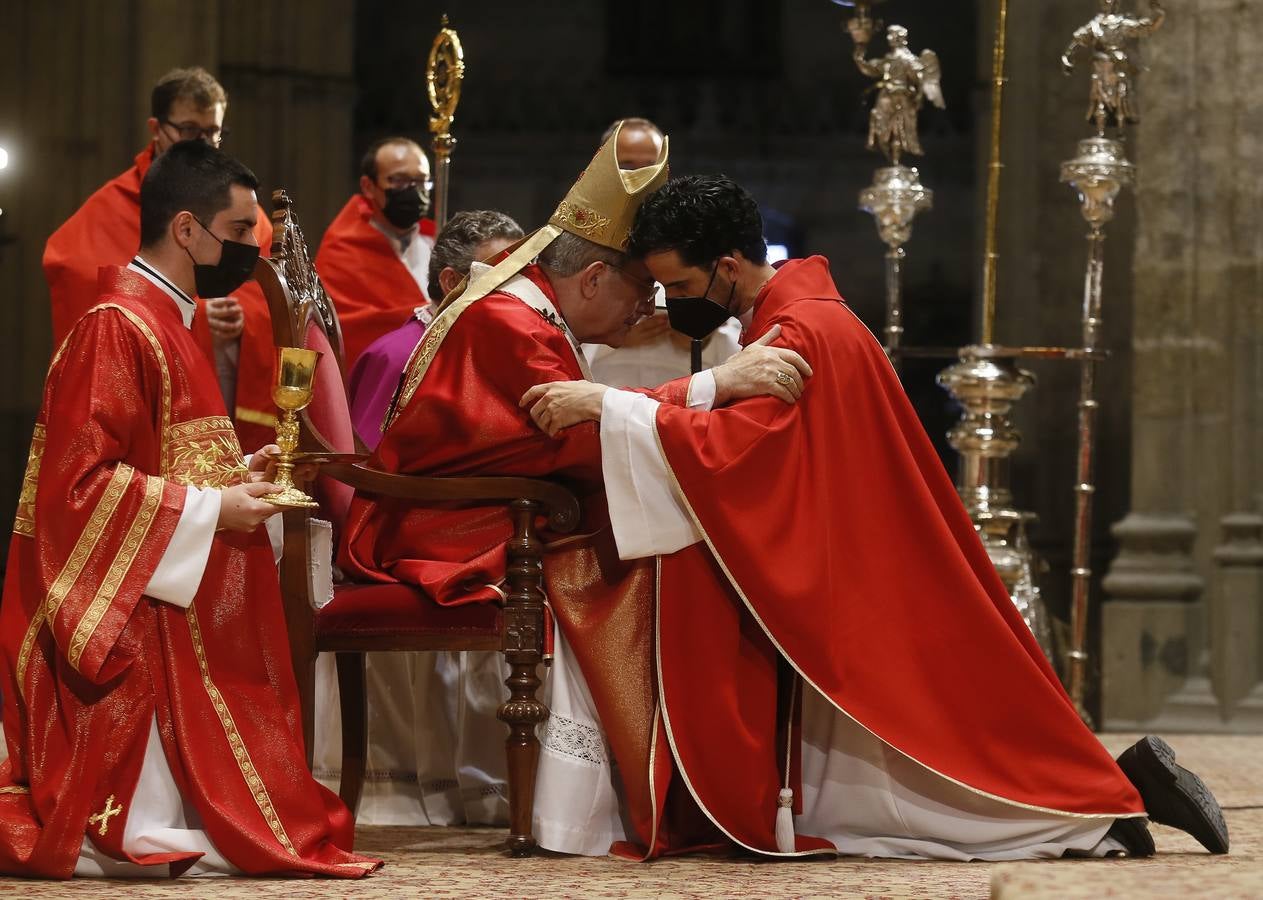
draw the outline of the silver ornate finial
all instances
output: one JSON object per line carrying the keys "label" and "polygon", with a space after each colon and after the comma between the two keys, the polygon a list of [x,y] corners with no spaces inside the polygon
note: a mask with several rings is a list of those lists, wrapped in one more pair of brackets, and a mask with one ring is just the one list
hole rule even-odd
{"label": "silver ornate finial", "polygon": [[287,284],[293,304],[290,313],[293,319],[296,334],[304,334],[309,311],[320,317],[328,334],[333,328],[333,314],[331,304],[312,262],[305,237],[294,213],[291,199],[283,188],[273,191],[273,241],[271,254]]}
{"label": "silver ornate finial", "polygon": [[903,154],[924,155],[918,136],[918,115],[925,98],[940,108],[946,108],[941,89],[941,72],[937,54],[927,48],[917,57],[908,47],[908,31],[901,25],[891,25],[886,31],[889,53],[869,60],[865,55],[876,25],[868,12],[868,4],[855,0],[834,0],[856,8],[857,14],[845,23],[854,44],[853,59],[861,73],[877,81],[871,89],[877,96],[870,114],[867,148],[880,150],[891,164],[876,171],[873,183],[859,193],[860,208],[874,216],[881,239],[886,245],[886,321],[883,344],[894,368],[899,371],[903,331],[902,280],[903,245],[910,239],[915,215],[932,208],[933,192],[922,185],[918,169],[900,164]]}
{"label": "silver ornate finial", "polygon": [[888,53],[884,56],[866,60],[865,54],[872,37],[871,21],[856,17],[847,21],[847,28],[855,44],[853,58],[861,73],[878,81],[874,87],[877,97],[870,114],[868,149],[879,149],[893,165],[899,165],[902,154],[924,155],[919,141],[917,117],[925,98],[940,109],[946,108],[940,84],[941,72],[939,61],[934,51],[927,49],[916,55],[908,48],[908,30],[901,25],[891,25],[887,30]]}
{"label": "silver ornate finial", "polygon": [[1101,12],[1075,32],[1061,59],[1064,71],[1068,74],[1074,71],[1075,56],[1080,48],[1089,50],[1092,55],[1093,66],[1088,113],[1086,118],[1096,124],[1098,137],[1104,137],[1106,128],[1111,120],[1119,129],[1140,119],[1134,95],[1137,66],[1135,60],[1138,50],[1130,44],[1146,37],[1162,27],[1166,14],[1159,0],[1150,0],[1150,16],[1128,15],[1119,12],[1120,0],[1101,0]]}

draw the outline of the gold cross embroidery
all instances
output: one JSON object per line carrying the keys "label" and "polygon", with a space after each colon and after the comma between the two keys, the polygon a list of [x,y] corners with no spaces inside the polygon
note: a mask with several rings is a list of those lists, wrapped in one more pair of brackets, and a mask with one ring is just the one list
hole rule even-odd
{"label": "gold cross embroidery", "polygon": [[88,819],[89,825],[95,824],[99,824],[98,834],[104,837],[107,833],[109,822],[111,818],[120,814],[122,810],[122,805],[115,807],[113,805],[115,797],[112,793],[107,799],[104,809],[100,812],[93,815]]}

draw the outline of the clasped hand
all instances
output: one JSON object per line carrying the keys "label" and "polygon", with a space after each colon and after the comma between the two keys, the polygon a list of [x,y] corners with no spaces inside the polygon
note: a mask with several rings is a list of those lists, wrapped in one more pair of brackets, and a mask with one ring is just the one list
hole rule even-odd
{"label": "clasped hand", "polygon": [[231,297],[209,299],[205,301],[207,324],[213,338],[218,341],[236,340],[244,331],[244,313],[240,304],[235,297]]}

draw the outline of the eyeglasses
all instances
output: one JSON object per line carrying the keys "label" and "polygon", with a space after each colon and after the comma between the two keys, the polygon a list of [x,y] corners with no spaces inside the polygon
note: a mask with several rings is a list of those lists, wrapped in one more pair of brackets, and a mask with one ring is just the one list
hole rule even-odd
{"label": "eyeglasses", "polygon": [[431,178],[420,179],[416,179],[406,175],[393,175],[383,179],[388,189],[393,190],[421,188],[427,195],[433,191],[433,182]]}
{"label": "eyeglasses", "polygon": [[658,290],[658,283],[651,279],[644,279],[630,273],[621,267],[611,263],[605,263],[608,267],[617,271],[622,275],[635,284],[640,286],[647,291],[647,299],[651,300],[655,298]]}
{"label": "eyeglasses", "polygon": [[219,147],[229,134],[229,129],[225,127],[213,126],[204,129],[196,123],[190,122],[179,123],[168,120],[161,120],[161,124],[171,127],[179,134],[180,140],[184,141],[201,139],[213,147]]}

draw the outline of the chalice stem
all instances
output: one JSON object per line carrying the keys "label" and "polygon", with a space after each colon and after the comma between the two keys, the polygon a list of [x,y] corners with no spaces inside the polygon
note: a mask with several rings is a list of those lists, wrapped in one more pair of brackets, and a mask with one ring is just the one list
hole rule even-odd
{"label": "chalice stem", "polygon": [[263,498],[277,506],[299,508],[316,508],[319,504],[293,484],[294,456],[299,444],[300,430],[297,412],[306,407],[312,398],[312,387],[315,372],[321,353],[309,349],[278,347],[278,380],[273,392],[273,398],[282,412],[275,431],[278,450],[274,483],[282,490]]}

